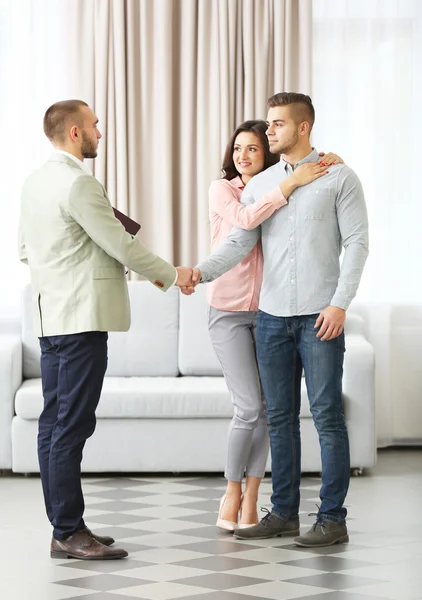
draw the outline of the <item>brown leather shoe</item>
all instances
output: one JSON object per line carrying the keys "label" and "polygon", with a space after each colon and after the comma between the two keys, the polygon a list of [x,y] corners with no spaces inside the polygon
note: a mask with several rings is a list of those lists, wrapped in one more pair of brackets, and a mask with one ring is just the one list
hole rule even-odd
{"label": "brown leather shoe", "polygon": [[57,540],[53,537],[51,542],[50,553],[51,557],[58,559],[72,558],[84,560],[109,560],[125,558],[129,555],[125,550],[117,548],[111,548],[100,543],[85,529],[73,534],[65,540]]}
{"label": "brown leather shoe", "polygon": [[112,537],[108,536],[101,536],[92,532],[88,527],[85,527],[86,531],[96,540],[100,543],[106,546],[110,546],[115,543],[115,541]]}

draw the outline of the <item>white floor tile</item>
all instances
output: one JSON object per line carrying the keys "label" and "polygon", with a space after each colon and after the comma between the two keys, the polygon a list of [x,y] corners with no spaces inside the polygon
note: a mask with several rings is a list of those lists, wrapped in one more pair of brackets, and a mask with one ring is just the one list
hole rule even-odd
{"label": "white floor tile", "polygon": [[168,600],[178,598],[187,598],[190,596],[209,593],[210,589],[199,588],[192,586],[181,585],[177,583],[163,582],[160,583],[148,584],[133,588],[128,588],[121,590],[114,590],[113,593],[137,598],[141,598],[149,600]]}
{"label": "white floor tile", "polygon": [[247,567],[238,569],[230,570],[230,574],[247,576],[277,581],[282,581],[306,576],[317,575],[324,572],[318,570],[279,564],[262,564],[262,565]]}

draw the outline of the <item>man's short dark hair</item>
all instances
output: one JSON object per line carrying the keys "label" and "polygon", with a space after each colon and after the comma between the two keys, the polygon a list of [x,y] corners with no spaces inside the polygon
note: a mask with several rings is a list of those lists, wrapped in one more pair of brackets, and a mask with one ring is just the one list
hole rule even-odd
{"label": "man's short dark hair", "polygon": [[84,106],[88,106],[88,104],[83,101],[74,99],[57,102],[48,108],[44,116],[43,126],[44,132],[50,141],[60,142],[64,141],[66,134],[66,128],[71,119],[79,127],[83,127],[83,117],[80,109]]}
{"label": "man's short dark hair", "polygon": [[306,121],[308,122],[311,130],[315,120],[315,111],[310,96],[303,94],[282,92],[274,95],[268,99],[267,104],[268,108],[283,106],[292,106],[292,117],[296,124]]}

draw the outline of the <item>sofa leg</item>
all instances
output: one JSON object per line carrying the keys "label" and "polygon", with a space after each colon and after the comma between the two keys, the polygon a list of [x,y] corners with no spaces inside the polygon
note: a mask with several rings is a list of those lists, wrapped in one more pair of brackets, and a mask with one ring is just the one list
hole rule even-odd
{"label": "sofa leg", "polygon": [[352,476],[356,477],[364,475],[363,474],[363,468],[353,468],[352,471]]}

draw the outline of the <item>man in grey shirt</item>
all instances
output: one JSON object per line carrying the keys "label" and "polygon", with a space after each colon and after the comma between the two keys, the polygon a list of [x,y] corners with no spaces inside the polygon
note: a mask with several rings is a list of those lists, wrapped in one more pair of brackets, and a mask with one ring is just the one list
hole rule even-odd
{"label": "man in grey shirt", "polygon": [[[294,540],[298,546],[315,547],[348,541],[345,501],[350,479],[350,462],[348,436],[342,406],[342,383],[344,347],[343,327],[347,309],[357,290],[368,253],[368,229],[366,207],[361,184],[355,173],[344,164],[331,166],[326,175],[305,186],[298,188],[290,195],[288,205],[275,213],[259,227],[250,231],[234,227],[222,245],[207,259],[198,265],[202,282],[212,281],[233,267],[247,255],[261,237],[264,257],[264,272],[257,323],[257,357],[261,381],[267,405],[272,462],[273,508],[258,524],[235,532],[235,537],[242,539],[261,539],[278,535],[299,533],[300,437],[299,413],[302,369],[304,370],[310,406],[321,446],[322,472],[321,503],[316,520],[310,531]],[[309,138],[315,115],[311,99],[303,94],[280,93],[268,99],[268,136],[271,152],[282,155],[279,163],[257,175],[247,184],[242,196],[242,204],[253,203],[276,186],[303,162],[318,162],[320,158],[317,151],[311,147]],[[341,266],[339,259],[342,247],[345,251]]]}

